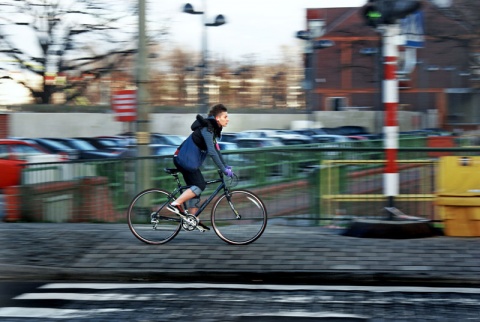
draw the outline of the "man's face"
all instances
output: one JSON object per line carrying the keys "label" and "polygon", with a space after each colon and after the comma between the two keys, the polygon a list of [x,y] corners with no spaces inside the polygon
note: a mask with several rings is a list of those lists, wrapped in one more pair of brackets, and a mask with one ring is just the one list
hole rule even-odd
{"label": "man's face", "polygon": [[218,114],[215,119],[220,126],[225,127],[228,125],[229,120],[228,116],[228,112],[223,112],[219,114]]}

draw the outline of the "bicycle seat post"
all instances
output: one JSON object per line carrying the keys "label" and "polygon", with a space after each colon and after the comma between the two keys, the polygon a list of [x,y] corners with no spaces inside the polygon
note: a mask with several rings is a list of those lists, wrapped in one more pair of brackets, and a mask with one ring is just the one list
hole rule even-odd
{"label": "bicycle seat post", "polygon": [[179,178],[178,173],[175,173],[171,175],[174,177],[174,178],[176,182],[179,187],[181,186],[181,183]]}

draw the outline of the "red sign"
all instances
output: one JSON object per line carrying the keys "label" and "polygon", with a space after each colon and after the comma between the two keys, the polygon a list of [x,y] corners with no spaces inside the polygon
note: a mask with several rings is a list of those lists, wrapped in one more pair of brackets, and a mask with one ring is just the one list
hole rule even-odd
{"label": "red sign", "polygon": [[116,121],[123,122],[132,122],[136,120],[136,111],[137,107],[136,98],[136,90],[122,90],[112,93],[112,108],[115,115]]}

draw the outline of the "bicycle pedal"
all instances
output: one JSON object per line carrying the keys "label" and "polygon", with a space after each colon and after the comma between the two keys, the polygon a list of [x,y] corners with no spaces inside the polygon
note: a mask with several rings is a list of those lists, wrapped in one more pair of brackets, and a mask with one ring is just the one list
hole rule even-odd
{"label": "bicycle pedal", "polygon": [[198,223],[196,228],[202,232],[205,232],[210,230],[210,228],[209,227],[205,225],[200,222]]}

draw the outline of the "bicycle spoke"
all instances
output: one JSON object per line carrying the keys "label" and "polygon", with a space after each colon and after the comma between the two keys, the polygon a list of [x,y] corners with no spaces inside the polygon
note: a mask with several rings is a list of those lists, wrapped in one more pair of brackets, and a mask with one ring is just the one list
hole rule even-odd
{"label": "bicycle spoke", "polygon": [[223,240],[231,244],[247,244],[252,242],[261,236],[266,226],[267,220],[267,216],[265,207],[259,198],[251,192],[244,190],[236,190],[231,192],[230,201],[224,195],[217,201],[212,210],[212,223],[216,233]]}
{"label": "bicycle spoke", "polygon": [[150,189],[142,192],[135,197],[129,207],[128,212],[128,225],[135,236],[143,242],[151,244],[161,244],[167,242],[175,237],[179,232],[181,225],[181,221],[179,217],[166,209],[166,205],[170,200],[168,192],[157,189]]}

